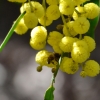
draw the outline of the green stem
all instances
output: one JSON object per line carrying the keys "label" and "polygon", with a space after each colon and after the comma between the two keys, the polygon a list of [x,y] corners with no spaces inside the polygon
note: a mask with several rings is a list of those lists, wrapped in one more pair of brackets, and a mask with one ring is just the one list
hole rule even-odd
{"label": "green stem", "polygon": [[61,62],[62,60],[63,54],[62,52],[61,58],[60,56],[59,61],[56,67],[57,67],[57,68],[54,74],[53,75],[52,80],[52,84],[55,83],[55,79],[57,75]]}
{"label": "green stem", "polygon": [[71,36],[71,35],[66,24],[66,21],[62,13],[61,15],[60,13],[63,23],[65,26],[68,32],[69,36]]}
{"label": "green stem", "polygon": [[47,1],[43,0],[42,3],[43,6],[45,11],[46,11],[46,2]]}
{"label": "green stem", "polygon": [[46,29],[46,2],[47,1],[43,0],[42,3],[43,6],[45,11],[44,20],[44,26]]}
{"label": "green stem", "polygon": [[80,41],[82,38],[82,34],[80,34],[79,37]]}
{"label": "green stem", "polygon": [[75,12],[79,15],[78,16],[82,15],[75,9],[74,8]]}
{"label": "green stem", "polygon": [[33,12],[33,8],[32,4],[30,0],[28,0],[30,6],[31,12]]}
{"label": "green stem", "polygon": [[46,91],[44,96],[44,100],[54,100],[54,94],[53,93],[55,89],[53,84],[55,83],[55,79],[57,75],[60,65],[63,55],[63,52],[62,54],[57,65],[57,68],[54,74],[53,75],[51,83],[49,87]]}
{"label": "green stem", "polygon": [[14,31],[14,30],[18,24],[19,22],[25,14],[27,12],[24,12],[21,14],[20,15],[14,23],[8,33],[0,46],[0,53],[2,51],[9,40],[12,35]]}

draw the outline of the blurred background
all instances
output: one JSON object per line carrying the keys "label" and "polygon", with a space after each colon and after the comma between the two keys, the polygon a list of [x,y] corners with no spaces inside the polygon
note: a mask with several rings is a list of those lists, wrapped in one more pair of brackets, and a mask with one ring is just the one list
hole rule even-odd
{"label": "blurred background", "polygon": [[[36,67],[38,66],[34,60],[37,52],[31,48],[29,44],[30,36],[30,30],[27,34],[20,36],[14,33],[10,40],[4,49],[0,54],[0,100],[43,100],[44,95],[45,91],[48,87],[50,84],[51,78],[52,76],[51,69],[44,67],[43,71],[39,73],[39,72],[36,71]],[[79,71],[74,75],[69,75],[60,71],[59,72],[56,79],[55,87],[56,89],[54,93],[55,95],[55,100],[100,100],[100,75],[94,78],[88,78],[90,77],[83,78],[79,76],[80,71]],[[2,43],[2,42],[13,23],[19,15],[20,13],[19,9],[20,5],[15,3],[7,2],[7,0],[0,0],[0,43]],[[100,22],[99,22],[95,32],[95,37],[97,45],[96,49],[92,52],[91,57],[91,59],[93,59],[100,63]],[[54,30],[56,27],[54,23],[51,27],[47,28],[50,30]],[[48,45],[47,48],[50,52],[52,50]],[[57,21],[58,24],[62,23],[59,21]]]}

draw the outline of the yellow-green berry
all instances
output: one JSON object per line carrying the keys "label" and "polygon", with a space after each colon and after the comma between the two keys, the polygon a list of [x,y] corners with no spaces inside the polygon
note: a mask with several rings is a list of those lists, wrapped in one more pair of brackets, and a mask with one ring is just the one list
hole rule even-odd
{"label": "yellow-green berry", "polygon": [[59,7],[60,12],[65,15],[72,15],[74,11],[74,4],[72,0],[60,0]]}
{"label": "yellow-green berry", "polygon": [[62,52],[62,51],[59,46],[60,45],[53,45],[52,47],[54,51],[55,52],[61,54]]}
{"label": "yellow-green berry", "polygon": [[89,58],[90,54],[85,48],[81,47],[74,47],[72,51],[71,52],[71,56],[74,61],[78,63],[83,63],[84,62]]}
{"label": "yellow-green berry", "polygon": [[31,13],[29,12],[36,14],[34,15],[38,18],[41,18],[45,13],[44,8],[40,3],[35,1],[31,1],[30,3],[25,3],[20,7],[20,11],[22,14],[25,10],[26,12],[27,13]]}
{"label": "yellow-green berry", "polygon": [[60,68],[62,71],[67,73],[68,74],[75,74],[79,68],[79,67],[78,63],[75,63],[72,58],[64,57],[63,56],[62,61],[60,67]]}
{"label": "yellow-green berry", "polygon": [[52,24],[53,20],[49,18],[49,15],[48,17],[46,13],[45,15],[38,19],[39,23],[44,26],[50,26],[48,25]]}
{"label": "yellow-green berry", "polygon": [[45,65],[47,62],[48,56],[51,54],[46,50],[43,50],[39,51],[36,55],[35,60],[38,64],[43,65]]}
{"label": "yellow-green berry", "polygon": [[86,72],[87,76],[93,77],[98,75],[96,74],[99,74],[100,70],[100,67],[98,63],[94,60],[88,60],[87,62],[86,60],[84,67],[84,71]]}
{"label": "yellow-green berry", "polygon": [[36,18],[42,18],[40,17],[44,16],[45,12],[44,8],[40,3],[35,1],[31,1],[31,2],[33,9],[34,14],[38,17]]}
{"label": "yellow-green berry", "polygon": [[[73,27],[74,23],[74,21],[68,21],[70,22],[66,23],[66,25],[63,26],[63,33],[65,36],[69,36],[69,35],[73,36],[73,37],[77,35],[78,33],[74,31]],[[66,26],[67,25],[67,28]]]}
{"label": "yellow-green berry", "polygon": [[35,28],[33,27],[37,26],[38,22],[38,20],[34,13],[29,12],[31,13],[26,13],[24,16],[24,21],[25,25],[29,28]]}
{"label": "yellow-green berry", "polygon": [[30,45],[33,49],[38,50],[39,50],[43,49],[46,45],[46,40],[42,41],[34,38],[31,38],[30,41]]}
{"label": "yellow-green berry", "polygon": [[87,43],[83,40],[79,40],[73,43],[73,49],[76,47],[81,47],[87,50],[87,52],[89,48],[88,47]]}
{"label": "yellow-green berry", "polygon": [[[36,54],[35,61],[39,64],[43,66],[43,65],[51,68],[56,68],[57,63],[58,62],[54,60],[56,59],[51,59],[51,57],[49,57],[53,54],[52,53],[47,51],[48,50],[42,50],[40,51]],[[50,60],[50,63],[48,63],[48,60]]]}
{"label": "yellow-green berry", "polygon": [[32,29],[31,34],[31,38],[35,38],[33,39],[40,41],[45,41],[47,37],[47,29],[43,26],[36,26],[36,27]]}
{"label": "yellow-green berry", "polygon": [[16,27],[14,31],[16,32],[16,34],[22,35],[26,33],[28,29],[26,25],[25,24],[23,19],[22,18]]}
{"label": "yellow-green berry", "polygon": [[31,47],[37,50],[40,50],[44,48],[46,44],[47,32],[46,28],[42,26],[38,26],[34,28],[33,28],[31,32],[31,36],[30,43]]}
{"label": "yellow-green berry", "polygon": [[92,3],[88,3],[84,5],[84,9],[86,13],[86,17],[90,19],[92,19],[96,18],[99,14],[99,6],[97,4],[90,2]]}
{"label": "yellow-green berry", "polygon": [[89,52],[92,52],[96,47],[96,43],[94,39],[89,36],[84,36],[83,40],[87,43],[89,50],[88,48]]}
{"label": "yellow-green berry", "polygon": [[89,30],[90,26],[90,24],[88,20],[84,17],[77,17],[79,18],[75,20],[73,27],[76,33],[83,34],[84,34]]}
{"label": "yellow-green berry", "polygon": [[49,45],[53,46],[58,45],[61,40],[63,37],[63,36],[60,32],[56,31],[53,31],[49,33],[47,41]]}
{"label": "yellow-green berry", "polygon": [[60,17],[60,13],[59,8],[57,5],[51,5],[46,9],[46,13],[49,18],[53,20],[56,20]]}
{"label": "yellow-green berry", "polygon": [[86,13],[83,6],[77,6],[77,8],[76,6],[72,16],[75,21],[78,17],[86,17]]}
{"label": "yellow-green berry", "polygon": [[30,4],[29,3],[25,3],[21,5],[23,6],[20,7],[20,11],[22,14],[25,10],[26,12],[27,13],[32,12],[30,11],[34,8],[31,9]]}
{"label": "yellow-green berry", "polygon": [[46,3],[49,5],[56,5],[60,2],[57,2],[60,0],[46,0]]}
{"label": "yellow-green berry", "polygon": [[62,38],[59,44],[60,49],[64,52],[71,52],[73,44],[75,41],[75,39],[71,37],[66,36]]}

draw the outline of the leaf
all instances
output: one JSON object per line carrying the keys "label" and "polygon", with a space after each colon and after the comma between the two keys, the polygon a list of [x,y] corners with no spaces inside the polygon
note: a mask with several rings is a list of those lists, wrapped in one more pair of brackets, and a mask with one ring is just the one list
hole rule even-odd
{"label": "leaf", "polygon": [[44,96],[44,100],[54,100],[54,94],[53,93],[55,89],[52,84],[46,91]]}
{"label": "leaf", "polygon": [[99,16],[94,19],[92,20],[89,19],[90,24],[90,28],[86,34],[87,35],[93,38],[94,38],[95,33],[94,35],[96,27],[98,24],[99,20]]}
{"label": "leaf", "polygon": [[0,47],[0,53],[2,51],[5,46],[8,42],[14,32],[14,30],[18,24],[21,19],[22,19],[26,12],[25,10],[23,13],[21,13],[15,22],[12,26],[8,33],[7,34],[5,38],[1,44]]}

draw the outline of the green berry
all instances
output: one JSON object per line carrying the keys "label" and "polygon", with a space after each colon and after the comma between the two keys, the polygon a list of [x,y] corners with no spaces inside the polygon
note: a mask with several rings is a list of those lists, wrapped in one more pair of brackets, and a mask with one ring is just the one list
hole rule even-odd
{"label": "green berry", "polygon": [[29,28],[35,28],[33,27],[37,26],[38,22],[38,18],[36,17],[34,13],[28,12],[30,13],[26,13],[24,16],[24,21],[25,25]]}
{"label": "green berry", "polygon": [[100,67],[98,63],[94,60],[88,60],[87,62],[86,60],[84,67],[84,71],[86,72],[87,76],[93,77],[98,75],[96,74],[99,74],[100,72]]}

